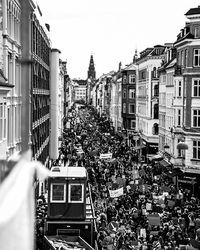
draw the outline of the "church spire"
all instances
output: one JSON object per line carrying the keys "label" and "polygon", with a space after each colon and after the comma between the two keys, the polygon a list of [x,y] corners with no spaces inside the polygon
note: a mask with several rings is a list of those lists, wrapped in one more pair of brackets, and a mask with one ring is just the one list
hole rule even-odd
{"label": "church spire", "polygon": [[91,55],[90,60],[88,71],[88,80],[89,78],[92,79],[96,79],[96,73],[94,64],[93,55]]}
{"label": "church spire", "polygon": [[133,59],[133,63],[135,63],[138,58],[137,49],[135,49],[135,53]]}

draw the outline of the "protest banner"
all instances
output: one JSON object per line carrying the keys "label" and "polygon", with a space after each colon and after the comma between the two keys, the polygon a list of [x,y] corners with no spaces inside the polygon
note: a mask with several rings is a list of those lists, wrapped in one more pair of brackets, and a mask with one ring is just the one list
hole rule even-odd
{"label": "protest banner", "polygon": [[154,213],[156,214],[148,214],[147,217],[149,225],[154,226],[159,226],[160,224],[160,217],[158,213]]}
{"label": "protest banner", "polygon": [[108,153],[104,154],[100,154],[100,159],[111,159],[112,157],[112,153]]}
{"label": "protest banner", "polygon": [[123,196],[123,188],[123,187],[116,190],[109,190],[110,197],[112,198],[116,198],[121,196],[122,194]]}

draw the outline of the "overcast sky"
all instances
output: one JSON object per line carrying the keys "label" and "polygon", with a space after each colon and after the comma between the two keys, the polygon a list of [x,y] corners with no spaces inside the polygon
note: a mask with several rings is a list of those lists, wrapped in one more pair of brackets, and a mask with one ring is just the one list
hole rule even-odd
{"label": "overcast sky", "polygon": [[139,52],[147,48],[159,44],[174,42],[181,28],[183,28],[187,20],[184,14],[191,8],[196,8],[200,4],[200,0],[59,0],[55,1],[51,0],[37,0],[39,6],[43,14],[44,21],[50,25],[50,35],[52,42],[52,47],[61,50],[61,60],[67,60],[67,65],[68,73],[71,78],[79,78],[86,79],[91,53],[93,54],[97,77],[112,70],[117,70],[120,60],[122,63],[122,67],[131,62],[136,48]]}

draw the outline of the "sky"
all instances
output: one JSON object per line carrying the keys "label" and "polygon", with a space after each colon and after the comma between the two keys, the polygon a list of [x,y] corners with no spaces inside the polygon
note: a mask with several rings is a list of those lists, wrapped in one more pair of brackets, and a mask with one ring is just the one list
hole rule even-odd
{"label": "sky", "polygon": [[178,34],[185,25],[187,20],[185,14],[189,9],[198,7],[200,4],[200,0],[59,0],[55,1],[51,0],[36,0],[42,12],[43,22],[50,24],[50,36],[52,43],[52,48],[58,48],[61,52],[60,58],[67,61],[67,70],[70,78],[77,78],[86,79],[91,54],[93,55],[97,78],[104,74],[113,70],[117,72],[120,61],[123,67],[132,62],[136,48],[138,53],[148,47],[152,47],[159,44],[163,45],[170,42],[175,42]]}

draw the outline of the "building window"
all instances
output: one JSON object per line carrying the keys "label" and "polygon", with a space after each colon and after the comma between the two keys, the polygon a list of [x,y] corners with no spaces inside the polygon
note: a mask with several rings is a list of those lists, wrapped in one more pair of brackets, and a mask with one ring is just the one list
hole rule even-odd
{"label": "building window", "polygon": [[155,78],[157,77],[157,71],[156,67],[154,67],[152,73],[152,77]]}
{"label": "building window", "polygon": [[154,104],[154,114],[153,112],[154,116],[153,118],[155,119],[158,119],[158,114],[159,116],[158,112],[159,114],[158,109],[158,104],[156,104],[158,103]]}
{"label": "building window", "polygon": [[135,97],[135,90],[133,89],[129,89],[129,99],[134,99]]}
{"label": "building window", "polygon": [[[180,149],[178,149],[178,157],[183,157],[184,155],[184,150]],[[178,139],[178,143],[182,141],[182,139]]]}
{"label": "building window", "polygon": [[180,80],[178,83],[178,97],[181,97],[182,95],[182,82]]}
{"label": "building window", "polygon": [[194,62],[193,62],[195,67],[199,67],[200,65],[200,49],[194,49]]}
{"label": "building window", "polygon": [[188,51],[189,50],[185,49],[185,57],[184,64],[185,62],[184,66],[187,67],[187,61],[188,55]]}
{"label": "building window", "polygon": [[135,112],[135,105],[133,104],[129,104],[129,114],[134,114]]}
{"label": "building window", "polygon": [[177,120],[178,118],[177,122],[177,126],[181,126],[181,109],[178,109],[178,113],[177,111],[178,115],[177,113],[178,117]]}
{"label": "building window", "polygon": [[0,103],[0,141],[2,141],[3,137],[3,121],[4,117],[3,112],[4,111],[3,108],[3,103]]}
{"label": "building window", "polygon": [[184,66],[184,51],[181,51],[181,66]]}
{"label": "building window", "polygon": [[200,160],[200,141],[198,140],[193,140],[193,159],[197,159]]}
{"label": "building window", "polygon": [[84,197],[83,192],[83,186],[84,188],[83,184],[69,184],[69,189],[68,202],[73,203],[83,203],[84,198],[83,195]]}
{"label": "building window", "polygon": [[6,103],[4,103],[3,110],[4,108],[3,117],[3,138],[5,139],[7,134],[6,119],[6,110],[7,112],[6,107]]}
{"label": "building window", "polygon": [[200,127],[200,109],[194,109],[193,112],[193,127]]}
{"label": "building window", "polygon": [[134,125],[136,124],[135,121],[136,120],[131,120],[131,129],[135,129],[136,126]]}
{"label": "building window", "polygon": [[199,38],[199,27],[195,27],[194,30],[194,38]]}
{"label": "building window", "polygon": [[8,122],[7,123],[7,133],[8,131],[7,138],[8,146],[12,145],[11,144],[12,136],[11,128],[12,130],[11,117],[12,119],[11,112],[11,108],[9,107],[7,111],[8,112],[7,115],[8,113],[7,118]]}
{"label": "building window", "polygon": [[193,96],[196,97],[200,97],[200,80],[198,79],[199,80],[194,80],[193,83]]}
{"label": "building window", "polygon": [[154,87],[154,96],[159,96],[159,85],[157,83]]}
{"label": "building window", "polygon": [[66,202],[66,184],[60,183],[53,183],[55,184],[51,184],[51,194],[50,201],[56,203],[61,203]]}
{"label": "building window", "polygon": [[131,84],[135,83],[135,75],[132,75],[132,73],[129,77],[129,83]]}
{"label": "building window", "polygon": [[158,135],[159,129],[158,124],[156,122],[153,126],[152,133],[154,135]]}
{"label": "building window", "polygon": [[126,75],[124,75],[123,78],[123,84],[126,84]]}
{"label": "building window", "polygon": [[126,103],[123,103],[123,113],[126,113]]}
{"label": "building window", "polygon": [[126,90],[123,90],[123,98],[126,98]]}
{"label": "building window", "polygon": [[8,82],[9,84],[13,84],[12,79],[13,81],[12,77],[13,67],[12,68],[13,63],[12,58],[12,54],[10,53],[9,52],[7,57],[8,63]]}

